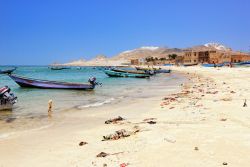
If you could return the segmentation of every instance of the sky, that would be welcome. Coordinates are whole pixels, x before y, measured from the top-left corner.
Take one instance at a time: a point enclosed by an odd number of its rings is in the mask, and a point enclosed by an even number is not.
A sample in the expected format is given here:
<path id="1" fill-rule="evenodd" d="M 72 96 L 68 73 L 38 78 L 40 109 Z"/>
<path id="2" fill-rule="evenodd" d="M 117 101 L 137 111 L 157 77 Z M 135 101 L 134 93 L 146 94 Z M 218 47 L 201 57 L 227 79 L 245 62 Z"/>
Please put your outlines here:
<path id="1" fill-rule="evenodd" d="M 162 46 L 183 48 L 212 42 L 221 43 L 236 50 L 249 51 L 250 47 L 250 0 L 143 0 L 20 0 L 0 0 L 0 65 L 46 65 L 55 62 L 63 63 L 82 58 L 89 60 L 99 54 L 103 54 L 109 57 L 113 56 L 123 51 L 145 46 Z"/>

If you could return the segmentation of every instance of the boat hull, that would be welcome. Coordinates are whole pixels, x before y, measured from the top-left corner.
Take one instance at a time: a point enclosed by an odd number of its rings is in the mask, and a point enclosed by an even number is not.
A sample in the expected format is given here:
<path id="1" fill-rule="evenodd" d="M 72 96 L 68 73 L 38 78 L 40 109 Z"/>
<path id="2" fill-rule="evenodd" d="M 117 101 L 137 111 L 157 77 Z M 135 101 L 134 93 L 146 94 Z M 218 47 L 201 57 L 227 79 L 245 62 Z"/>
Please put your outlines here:
<path id="1" fill-rule="evenodd" d="M 216 65 L 212 64 L 202 64 L 203 67 L 221 67 L 225 65 L 223 64 L 214 64 Z"/>
<path id="2" fill-rule="evenodd" d="M 159 70 L 155 70 L 155 73 L 170 73 L 171 71 L 172 70 L 167 70 L 161 69 Z"/>
<path id="3" fill-rule="evenodd" d="M 9 77 L 13 79 L 18 85 L 22 87 L 33 88 L 50 89 L 76 89 L 85 90 L 90 89 L 88 90 L 94 89 L 95 85 L 93 84 L 88 83 L 84 84 L 61 82 L 51 81 L 43 80 L 39 80 L 22 77 L 14 75 L 9 75 Z"/>
<path id="4" fill-rule="evenodd" d="M 115 71 L 111 70 L 104 70 L 105 74 L 111 77 L 126 77 L 141 78 L 149 78 L 150 76 L 150 75 L 145 73 L 145 74 L 134 73 L 120 72 Z"/>

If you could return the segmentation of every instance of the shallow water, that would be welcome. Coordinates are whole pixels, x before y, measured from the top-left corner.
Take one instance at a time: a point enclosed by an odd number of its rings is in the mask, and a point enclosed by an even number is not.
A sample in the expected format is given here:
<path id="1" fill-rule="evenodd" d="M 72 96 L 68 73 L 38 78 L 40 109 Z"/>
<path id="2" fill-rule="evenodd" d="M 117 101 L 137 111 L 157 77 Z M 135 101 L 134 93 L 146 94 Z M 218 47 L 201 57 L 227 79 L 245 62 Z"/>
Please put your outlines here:
<path id="1" fill-rule="evenodd" d="M 0 87 L 7 85 L 9 86 L 18 98 L 18 102 L 12 111 L 0 111 L 0 135 L 6 132 L 10 132 L 32 128 L 38 128 L 48 124 L 50 120 L 42 118 L 47 118 L 48 100 L 53 99 L 53 111 L 58 113 L 72 109 L 72 108 L 81 110 L 91 107 L 100 107 L 103 105 L 111 105 L 116 102 L 123 100 L 135 98 L 145 98 L 160 95 L 165 93 L 163 89 L 175 90 L 180 81 L 184 79 L 183 77 L 177 74 L 159 74 L 148 79 L 126 78 L 110 78 L 102 71 L 97 68 L 86 67 L 79 70 L 75 67 L 63 70 L 51 70 L 46 66 L 19 66 L 14 73 L 23 76 L 32 78 L 59 81 L 82 82 L 87 82 L 90 76 L 96 76 L 97 81 L 102 83 L 102 86 L 98 86 L 92 91 L 66 90 L 55 90 L 27 88 L 21 88 L 13 81 L 9 77 L 4 75 L 0 75 Z M 5 66 L 0 67 L 1 70 L 12 68 Z"/>

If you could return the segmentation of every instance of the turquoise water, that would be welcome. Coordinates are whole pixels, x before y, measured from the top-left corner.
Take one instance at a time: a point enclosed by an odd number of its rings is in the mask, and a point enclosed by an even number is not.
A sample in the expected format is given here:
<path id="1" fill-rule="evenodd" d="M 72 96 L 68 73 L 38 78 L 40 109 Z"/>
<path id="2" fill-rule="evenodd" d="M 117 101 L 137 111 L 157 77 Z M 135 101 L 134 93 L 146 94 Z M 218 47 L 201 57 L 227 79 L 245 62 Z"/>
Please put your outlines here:
<path id="1" fill-rule="evenodd" d="M 43 79 L 57 81 L 65 81 L 82 83 L 88 81 L 89 77 L 95 76 L 98 82 L 102 82 L 102 86 L 97 86 L 93 91 L 71 90 L 55 90 L 47 89 L 25 88 L 20 87 L 6 75 L 0 75 L 0 87 L 7 85 L 11 88 L 13 93 L 18 97 L 18 102 L 12 111 L 8 111 L 0 112 L 0 123 L 11 124 L 29 118 L 36 119 L 36 124 L 41 123 L 42 118 L 47 116 L 48 102 L 51 98 L 53 101 L 53 111 L 59 113 L 73 108 L 80 110 L 91 107 L 99 107 L 103 105 L 107 105 L 120 100 L 130 98 L 145 98 L 163 93 L 160 88 L 164 88 L 169 87 L 169 89 L 175 89 L 175 83 L 184 77 L 174 74 L 161 74 L 154 76 L 149 79 L 125 78 L 110 78 L 102 71 L 97 68 L 89 67 L 84 67 L 79 70 L 75 67 L 63 70 L 51 70 L 46 66 L 19 66 L 14 73 L 23 76 L 38 79 Z M 0 70 L 9 69 L 12 67 L 4 66 L 0 66 Z"/>

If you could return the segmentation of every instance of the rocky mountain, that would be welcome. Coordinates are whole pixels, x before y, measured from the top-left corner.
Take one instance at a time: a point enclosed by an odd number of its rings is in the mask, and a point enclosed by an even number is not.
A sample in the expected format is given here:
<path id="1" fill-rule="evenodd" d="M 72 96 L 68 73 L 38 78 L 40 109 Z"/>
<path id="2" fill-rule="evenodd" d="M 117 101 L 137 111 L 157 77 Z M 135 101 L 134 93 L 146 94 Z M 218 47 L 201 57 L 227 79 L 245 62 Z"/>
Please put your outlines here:
<path id="1" fill-rule="evenodd" d="M 232 51 L 232 49 L 225 46 L 221 44 L 217 43 L 208 43 L 204 45 L 206 47 L 215 49 L 221 51 Z"/>
<path id="2" fill-rule="evenodd" d="M 67 63 L 63 64 L 69 66 L 75 65 L 73 66 L 78 66 L 79 64 L 79 66 L 87 62 L 85 61 L 87 60 L 81 59 L 79 60 L 74 61 Z"/>
<path id="3" fill-rule="evenodd" d="M 145 47 L 136 48 L 138 49 L 129 50 L 122 52 L 116 56 L 111 59 L 116 60 L 128 60 L 141 58 L 152 57 L 156 57 L 160 58 L 162 57 L 166 57 L 170 54 L 176 54 L 178 55 L 183 53 L 183 51 L 182 49 L 174 48 L 158 47 L 152 46 L 143 46 Z"/>
<path id="4" fill-rule="evenodd" d="M 127 64 L 129 63 L 131 59 L 135 59 L 151 57 L 164 58 L 168 58 L 168 55 L 172 54 L 183 55 L 184 55 L 184 51 L 188 50 L 199 51 L 216 50 L 222 52 L 233 53 L 232 49 L 225 46 L 221 44 L 215 43 L 207 43 L 207 44 L 195 46 L 183 49 L 177 48 L 160 47 L 154 46 L 145 46 L 135 49 L 124 51 L 113 57 L 109 58 L 103 55 L 99 55 L 94 58 L 93 59 L 88 61 L 82 60 L 75 61 L 68 63 L 62 65 L 108 65 L 106 66 L 115 65 Z"/>
<path id="5" fill-rule="evenodd" d="M 194 46 L 189 48 L 183 49 L 186 50 L 200 51 L 215 50 L 222 52 L 231 52 L 232 50 L 232 49 L 225 46 L 221 44 L 217 43 L 206 43 L 208 44 Z"/>

